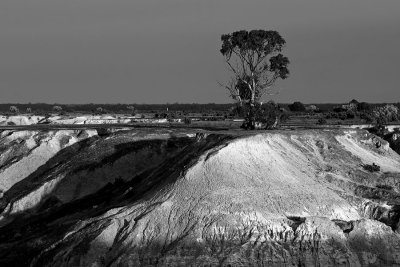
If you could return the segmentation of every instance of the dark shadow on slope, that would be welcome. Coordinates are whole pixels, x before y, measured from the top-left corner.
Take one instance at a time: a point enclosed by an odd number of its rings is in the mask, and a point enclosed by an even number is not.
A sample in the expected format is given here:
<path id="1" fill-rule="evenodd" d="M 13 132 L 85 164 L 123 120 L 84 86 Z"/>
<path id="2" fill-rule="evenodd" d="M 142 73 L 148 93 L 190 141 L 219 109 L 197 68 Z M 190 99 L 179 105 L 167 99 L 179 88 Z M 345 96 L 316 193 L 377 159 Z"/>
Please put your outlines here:
<path id="1" fill-rule="evenodd" d="M 384 126 L 376 126 L 374 127 L 365 129 L 369 132 L 379 137 L 388 142 L 391 149 L 397 153 L 400 154 L 400 140 L 399 135 L 400 137 L 400 131 L 397 127 L 393 132 L 389 132 L 387 128 Z"/>
<path id="2" fill-rule="evenodd" d="M 332 220 L 336 225 L 340 227 L 342 231 L 346 234 L 349 234 L 354 228 L 354 221 L 347 221 L 335 219 L 336 220 Z"/>
<path id="3" fill-rule="evenodd" d="M 113 144 L 107 147 L 108 151 L 103 153 L 107 154 L 99 160 L 95 159 L 94 162 L 85 163 L 87 158 L 83 162 L 79 162 L 79 153 L 86 148 L 93 145 L 95 141 L 104 141 L 96 137 L 94 140 L 82 142 L 71 148 L 67 148 L 59 153 L 39 169 L 27 178 L 12 187 L 6 194 L 3 208 L 9 203 L 13 202 L 28 194 L 48 181 L 54 179 L 57 175 L 65 173 L 65 177 L 61 181 L 54 190 L 62 193 L 72 182 L 76 174 L 83 172 L 85 176 L 83 180 L 90 181 L 92 180 L 100 183 L 91 193 L 100 189 L 108 183 L 106 181 L 102 186 L 95 171 L 98 169 L 111 168 L 111 171 L 117 173 L 119 169 L 113 170 L 113 164 L 127 155 L 134 153 L 141 153 L 138 159 L 125 158 L 125 165 L 131 166 L 132 174 L 127 173 L 132 177 L 145 170 L 154 166 L 177 153 L 186 146 L 194 142 L 193 138 L 185 137 L 179 138 L 174 137 L 167 139 L 161 139 L 139 140 L 131 142 Z M 26 210 L 22 213 L 28 214 L 39 210 L 47 209 L 51 207 L 50 203 L 57 205 L 61 205 L 62 201 L 50 193 L 49 200 L 45 199 L 30 210 Z M 154 160 L 154 155 L 158 155 L 162 159 L 157 158 Z M 87 157 L 91 157 L 90 152 Z M 124 177 L 116 177 L 117 179 Z"/>
<path id="4" fill-rule="evenodd" d="M 211 135 L 200 142 L 195 142 L 182 149 L 178 154 L 152 169 L 147 170 L 127 182 L 121 181 L 114 184 L 109 184 L 99 191 L 94 194 L 46 211 L 27 217 L 22 214 L 16 217 L 12 223 L 0 228 L 0 239 L 2 242 L 0 245 L 0 265 L 9 266 L 28 266 L 32 259 L 38 255 L 38 253 L 53 244 L 64 236 L 67 231 L 79 221 L 100 215 L 113 208 L 129 205 L 133 204 L 139 200 L 148 199 L 161 190 L 168 190 L 169 186 L 177 181 L 189 167 L 197 161 L 199 157 L 209 150 L 217 146 L 222 146 L 234 137 L 219 135 Z M 176 140 L 171 140 L 170 146 L 173 147 Z M 45 258 L 51 255 L 51 250 Z"/>
<path id="5" fill-rule="evenodd" d="M 63 149 L 41 166 L 34 172 L 26 178 L 15 184 L 11 188 L 5 192 L 3 197 L 0 201 L 0 211 L 3 211 L 8 203 L 25 195 L 32 191 L 36 188 L 42 185 L 47 180 L 42 180 L 49 174 L 53 172 L 60 166 L 65 163 L 75 155 L 79 153 L 83 149 L 91 145 L 99 139 L 98 135 L 93 137 L 85 139 Z"/>

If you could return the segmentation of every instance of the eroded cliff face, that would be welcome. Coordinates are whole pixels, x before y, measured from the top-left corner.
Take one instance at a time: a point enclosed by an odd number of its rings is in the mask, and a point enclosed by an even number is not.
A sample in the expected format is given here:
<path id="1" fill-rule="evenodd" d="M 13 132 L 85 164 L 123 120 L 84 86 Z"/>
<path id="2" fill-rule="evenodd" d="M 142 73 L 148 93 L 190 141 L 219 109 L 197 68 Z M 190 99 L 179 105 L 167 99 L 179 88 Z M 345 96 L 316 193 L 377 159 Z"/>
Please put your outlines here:
<path id="1" fill-rule="evenodd" d="M 280 266 L 284 265 L 309 266 L 400 266 L 400 156 L 390 149 L 386 142 L 362 130 L 298 130 L 272 132 L 253 135 L 228 133 L 210 134 L 194 134 L 160 131 L 151 135 L 141 131 L 128 131 L 99 136 L 88 137 L 62 150 L 39 168 L 6 190 L 3 197 L 3 210 L 0 222 L 0 264 L 43 266 L 177 266 L 201 265 L 222 266 Z M 380 172 L 370 173 L 362 167 L 373 162 L 381 167 Z"/>

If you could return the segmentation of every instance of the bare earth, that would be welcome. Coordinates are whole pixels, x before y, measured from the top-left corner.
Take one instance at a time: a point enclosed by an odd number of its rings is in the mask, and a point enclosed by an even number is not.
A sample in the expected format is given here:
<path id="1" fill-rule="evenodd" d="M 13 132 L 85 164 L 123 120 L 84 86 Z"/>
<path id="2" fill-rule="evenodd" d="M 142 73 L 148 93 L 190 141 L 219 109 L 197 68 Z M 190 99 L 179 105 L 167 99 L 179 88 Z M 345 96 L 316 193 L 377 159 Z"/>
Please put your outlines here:
<path id="1" fill-rule="evenodd" d="M 45 130 L 25 131 L 6 130 L 0 133 L 0 188 L 3 192 L 0 201 L 0 266 L 196 266 L 201 265 L 224 266 L 400 266 L 400 156 L 389 148 L 388 143 L 364 130 L 344 129 L 287 130 L 263 132 L 222 131 L 216 132 L 192 129 L 152 129 L 95 130 Z M 373 173 L 364 170 L 363 164 L 379 164 L 381 171 Z"/>

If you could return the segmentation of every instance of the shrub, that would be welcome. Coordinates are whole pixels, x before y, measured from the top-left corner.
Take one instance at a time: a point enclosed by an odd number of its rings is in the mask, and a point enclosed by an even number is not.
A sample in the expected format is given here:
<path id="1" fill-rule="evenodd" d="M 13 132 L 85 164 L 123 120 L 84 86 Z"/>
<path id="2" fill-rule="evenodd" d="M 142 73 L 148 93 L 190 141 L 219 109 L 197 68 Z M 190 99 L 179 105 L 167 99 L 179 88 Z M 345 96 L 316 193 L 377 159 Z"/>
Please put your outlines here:
<path id="1" fill-rule="evenodd" d="M 355 116 L 354 112 L 350 111 L 347 111 L 346 114 L 346 118 L 349 119 L 354 119 L 355 117 Z"/>
<path id="2" fill-rule="evenodd" d="M 340 107 L 336 107 L 332 110 L 337 113 L 338 113 L 346 111 L 344 108 Z"/>
<path id="3" fill-rule="evenodd" d="M 372 123 L 374 120 L 373 116 L 370 113 L 362 112 L 360 114 L 360 119 L 362 119 L 366 121 L 366 123 Z"/>
<path id="4" fill-rule="evenodd" d="M 378 124 L 382 124 L 380 125 L 387 124 L 388 122 L 397 121 L 399 117 L 399 115 L 398 109 L 396 106 L 392 105 L 387 105 L 380 107 L 376 107 L 373 111 L 373 115 L 376 119 Z"/>
<path id="5" fill-rule="evenodd" d="M 191 124 L 192 122 L 192 120 L 190 118 L 186 117 L 184 119 L 184 124 Z"/>
<path id="6" fill-rule="evenodd" d="M 365 102 L 360 102 L 362 103 L 358 103 L 357 108 L 358 111 L 371 111 L 372 109 L 372 108 L 371 104 L 369 104 Z"/>
<path id="7" fill-rule="evenodd" d="M 271 101 L 264 104 L 256 103 L 252 109 L 249 105 L 245 105 L 239 109 L 240 111 L 245 114 L 245 120 L 241 127 L 245 129 L 251 129 L 251 122 L 254 121 L 259 125 L 263 125 L 268 129 L 277 127 L 280 121 L 282 114 L 280 110 L 278 105 Z"/>
<path id="8" fill-rule="evenodd" d="M 384 126 L 381 125 L 377 125 L 373 127 L 368 129 L 369 132 L 376 135 L 380 137 L 384 137 L 388 132 L 388 129 Z"/>
<path id="9" fill-rule="evenodd" d="M 18 113 L 19 111 L 18 107 L 14 106 L 10 106 L 9 111 L 10 109 L 10 112 L 14 113 Z"/>
<path id="10" fill-rule="evenodd" d="M 323 125 L 327 124 L 327 122 L 325 118 L 319 118 L 317 122 L 318 125 Z"/>
<path id="11" fill-rule="evenodd" d="M 337 113 L 332 112 L 328 112 L 330 113 L 326 114 L 325 118 L 328 119 L 337 119 L 339 117 Z"/>
<path id="12" fill-rule="evenodd" d="M 387 190 L 391 190 L 394 188 L 392 186 L 383 184 L 379 184 L 377 185 L 376 186 L 376 187 L 382 189 Z"/>
<path id="13" fill-rule="evenodd" d="M 130 110 L 130 114 L 133 116 L 137 115 L 136 114 L 136 108 L 135 107 L 130 105 L 130 106 L 125 107 L 129 110 Z"/>
<path id="14" fill-rule="evenodd" d="M 340 118 L 338 119 L 345 120 L 347 119 L 347 114 L 343 112 L 342 112 L 340 113 L 339 113 L 338 117 Z"/>
<path id="15" fill-rule="evenodd" d="M 380 166 L 375 164 L 376 163 L 371 163 L 373 164 L 367 164 L 363 165 L 363 168 L 368 171 L 372 173 L 373 172 L 379 172 L 380 170 Z"/>
<path id="16" fill-rule="evenodd" d="M 52 108 L 54 112 L 61 112 L 62 111 L 62 107 L 60 106 L 56 106 L 58 105 L 54 106 L 52 107 L 54 108 Z"/>
<path id="17" fill-rule="evenodd" d="M 98 114 L 102 114 L 104 111 L 105 110 L 101 107 L 97 107 L 96 109 L 96 113 Z"/>
<path id="18" fill-rule="evenodd" d="M 305 111 L 306 109 L 304 104 L 298 101 L 297 101 L 292 104 L 288 105 L 289 109 L 294 112 Z"/>

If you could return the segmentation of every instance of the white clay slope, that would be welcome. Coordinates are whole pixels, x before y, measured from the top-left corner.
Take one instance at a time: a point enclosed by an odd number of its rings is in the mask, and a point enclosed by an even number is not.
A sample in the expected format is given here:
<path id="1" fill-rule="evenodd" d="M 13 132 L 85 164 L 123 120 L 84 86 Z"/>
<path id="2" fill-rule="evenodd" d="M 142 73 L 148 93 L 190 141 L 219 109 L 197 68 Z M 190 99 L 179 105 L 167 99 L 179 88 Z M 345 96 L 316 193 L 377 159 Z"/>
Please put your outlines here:
<path id="1" fill-rule="evenodd" d="M 0 160 L 11 159 L 16 156 L 21 157 L 15 162 L 13 161 L 4 166 L 0 170 L 0 190 L 7 191 L 13 185 L 27 177 L 45 163 L 62 149 L 71 145 L 79 141 L 79 139 L 76 135 L 76 131 L 68 130 L 61 131 L 51 131 L 43 133 L 36 131 L 15 131 L 17 132 L 7 131 L 2 133 L 1 143 L 6 149 L 1 153 Z M 88 131 L 88 136 L 95 134 L 97 133 L 94 131 Z M 15 149 L 17 143 L 19 147 L 17 151 Z"/>
<path id="2" fill-rule="evenodd" d="M 386 147 L 377 148 L 370 141 L 371 136 L 362 131 L 345 132 L 313 131 L 298 133 L 271 133 L 239 138 L 222 147 L 215 148 L 204 154 L 174 182 L 155 189 L 144 198 L 128 205 L 112 209 L 100 216 L 81 221 L 59 242 L 42 253 L 34 262 L 33 266 L 117 266 L 190 265 L 209 264 L 213 266 L 223 266 L 229 264 L 236 266 L 262 265 L 275 266 L 303 264 L 307 266 L 314 264 L 325 266 L 359 266 L 400 264 L 400 235 L 384 223 L 369 219 L 364 212 L 365 205 L 374 201 L 364 198 L 357 191 L 330 180 L 333 176 L 340 181 L 345 181 L 355 186 L 362 185 L 363 175 L 376 178 L 386 172 L 400 173 L 400 156 Z M 363 170 L 361 165 L 372 161 L 382 165 L 381 173 L 369 174 Z M 351 231 L 341 229 L 335 220 L 351 223 Z"/>

